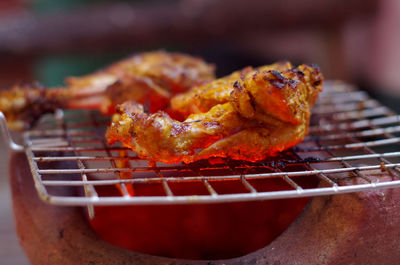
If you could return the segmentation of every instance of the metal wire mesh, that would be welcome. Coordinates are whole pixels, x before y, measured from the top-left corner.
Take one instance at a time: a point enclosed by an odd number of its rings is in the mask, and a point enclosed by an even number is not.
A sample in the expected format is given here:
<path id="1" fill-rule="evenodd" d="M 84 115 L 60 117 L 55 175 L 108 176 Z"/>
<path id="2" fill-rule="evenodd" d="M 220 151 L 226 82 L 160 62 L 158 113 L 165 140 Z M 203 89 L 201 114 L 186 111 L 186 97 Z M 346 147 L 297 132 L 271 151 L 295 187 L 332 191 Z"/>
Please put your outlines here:
<path id="1" fill-rule="evenodd" d="M 36 129 L 25 132 L 25 149 L 39 195 L 44 200 L 52 204 L 88 206 L 93 216 L 93 205 L 156 204 L 211 203 L 303 197 L 336 194 L 383 188 L 400 187 L 399 173 L 400 159 L 400 116 L 395 114 L 362 91 L 344 83 L 332 81 L 326 83 L 324 89 L 314 109 L 308 136 L 300 144 L 276 157 L 257 163 L 219 159 L 195 162 L 189 165 L 181 163 L 172 165 L 160 163 L 150 165 L 131 151 L 118 145 L 110 146 L 105 142 L 104 133 L 108 122 L 107 118 L 95 112 L 66 112 L 62 119 L 56 119 L 52 116 L 45 117 Z M 79 191 L 74 195 L 65 195 L 62 188 L 75 187 Z"/>

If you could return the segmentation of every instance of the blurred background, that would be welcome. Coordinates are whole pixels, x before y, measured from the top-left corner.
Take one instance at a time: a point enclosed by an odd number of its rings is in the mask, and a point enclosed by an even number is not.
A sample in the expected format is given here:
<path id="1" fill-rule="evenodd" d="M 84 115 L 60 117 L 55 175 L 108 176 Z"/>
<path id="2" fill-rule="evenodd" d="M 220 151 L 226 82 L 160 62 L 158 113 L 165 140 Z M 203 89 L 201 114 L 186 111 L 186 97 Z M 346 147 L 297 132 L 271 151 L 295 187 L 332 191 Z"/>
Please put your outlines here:
<path id="1" fill-rule="evenodd" d="M 400 10 L 400 0 L 335 0 L 315 1 L 273 0 L 269 1 L 257 0 L 183 0 L 153 1 L 37 0 L 0 0 L 0 89 L 5 89 L 17 83 L 38 82 L 48 87 L 62 85 L 64 77 L 85 74 L 114 61 L 136 52 L 159 49 L 184 52 L 200 56 L 216 65 L 219 76 L 248 65 L 256 66 L 270 63 L 277 60 L 288 59 L 295 63 L 318 63 L 327 79 L 341 79 L 357 85 L 396 111 L 400 111 Z M 7 152 L 0 152 L 0 264 L 28 264 L 15 236 L 8 183 Z M 6 150 L 4 143 L 0 138 L 0 149 Z"/>

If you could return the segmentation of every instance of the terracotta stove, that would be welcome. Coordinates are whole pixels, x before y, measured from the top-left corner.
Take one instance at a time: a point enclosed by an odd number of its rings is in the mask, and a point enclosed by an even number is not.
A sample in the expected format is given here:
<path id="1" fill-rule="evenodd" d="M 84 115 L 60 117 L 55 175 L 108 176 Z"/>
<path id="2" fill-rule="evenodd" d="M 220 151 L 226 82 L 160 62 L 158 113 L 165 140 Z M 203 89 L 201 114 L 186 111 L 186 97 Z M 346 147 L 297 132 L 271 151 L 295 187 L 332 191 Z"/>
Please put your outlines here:
<path id="1" fill-rule="evenodd" d="M 275 158 L 258 163 L 224 160 L 202 161 L 188 165 L 172 165 L 160 164 L 150 166 L 134 154 L 119 146 L 109 146 L 104 142 L 103 133 L 107 120 L 95 113 L 66 113 L 61 119 L 45 118 L 36 129 L 24 134 L 23 146 L 15 145 L 8 136 L 12 153 L 10 164 L 10 178 L 17 229 L 24 250 L 33 264 L 294 264 L 395 264 L 400 257 L 396 247 L 400 240 L 400 189 L 393 189 L 400 186 L 399 173 L 400 159 L 399 145 L 400 117 L 362 92 L 340 82 L 328 82 L 313 112 L 310 133 L 301 144 Z"/>

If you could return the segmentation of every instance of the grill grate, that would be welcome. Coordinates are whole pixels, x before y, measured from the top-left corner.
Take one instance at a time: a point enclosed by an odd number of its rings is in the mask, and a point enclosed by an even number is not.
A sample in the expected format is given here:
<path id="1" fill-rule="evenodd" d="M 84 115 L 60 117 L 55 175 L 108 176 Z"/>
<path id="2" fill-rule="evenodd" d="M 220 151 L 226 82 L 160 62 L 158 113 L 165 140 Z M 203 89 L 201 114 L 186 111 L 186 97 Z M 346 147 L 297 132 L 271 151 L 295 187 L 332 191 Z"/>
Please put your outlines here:
<path id="1" fill-rule="evenodd" d="M 400 147 L 400 117 L 367 95 L 351 86 L 337 81 L 327 82 L 314 109 L 309 132 L 302 143 L 276 157 L 257 163 L 218 159 L 198 162 L 188 165 L 182 163 L 171 165 L 160 163 L 150 165 L 128 149 L 116 145 L 110 146 L 105 142 L 104 133 L 109 120 L 96 112 L 65 112 L 63 117 L 57 119 L 54 115 L 46 116 L 35 129 L 24 133 L 24 147 L 40 198 L 49 203 L 59 205 L 89 206 L 90 216 L 93 216 L 93 205 L 158 204 L 209 203 L 303 197 L 337 194 L 375 189 L 399 187 Z M 78 187 L 83 191 L 73 196 L 66 196 L 59 187 Z M 104 186 L 113 188 L 118 185 L 120 193 L 104 194 Z"/>

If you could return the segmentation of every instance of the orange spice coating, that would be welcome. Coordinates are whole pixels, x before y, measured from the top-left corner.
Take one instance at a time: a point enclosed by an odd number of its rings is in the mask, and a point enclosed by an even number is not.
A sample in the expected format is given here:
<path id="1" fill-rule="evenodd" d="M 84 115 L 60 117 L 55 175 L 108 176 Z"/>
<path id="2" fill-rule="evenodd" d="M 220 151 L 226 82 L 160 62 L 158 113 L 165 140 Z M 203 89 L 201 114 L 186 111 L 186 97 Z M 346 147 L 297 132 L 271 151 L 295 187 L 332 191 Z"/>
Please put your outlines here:
<path id="1" fill-rule="evenodd" d="M 206 63 L 202 59 L 179 53 L 169 53 L 162 51 L 155 51 L 138 54 L 122 60 L 94 73 L 79 77 L 68 77 L 65 81 L 67 86 L 53 89 L 38 88 L 37 86 L 16 86 L 9 90 L 0 91 L 0 110 L 5 114 L 10 128 L 17 130 L 29 128 L 42 114 L 53 111 L 58 108 L 71 109 L 95 109 L 107 114 L 114 113 L 116 105 L 128 100 L 132 100 L 146 105 L 149 110 L 154 111 L 165 108 L 169 103 L 171 97 L 178 93 L 185 92 L 193 86 L 205 83 L 214 79 L 214 66 Z"/>
<path id="2" fill-rule="evenodd" d="M 192 113 L 182 122 L 172 119 L 169 115 L 161 111 L 151 114 L 145 113 L 142 105 L 132 102 L 126 102 L 118 107 L 118 115 L 113 116 L 113 121 L 106 134 L 109 144 L 119 140 L 126 146 L 137 152 L 139 156 L 152 161 L 159 161 L 167 163 L 190 162 L 211 157 L 223 157 L 251 161 L 257 161 L 293 146 L 302 140 L 308 129 L 311 108 L 314 104 L 322 88 L 323 76 L 315 65 L 301 65 L 294 69 L 290 63 L 277 63 L 269 66 L 265 66 L 255 69 L 247 68 L 231 75 L 197 87 L 182 95 L 178 95 L 172 99 L 172 108 L 185 114 Z"/>

